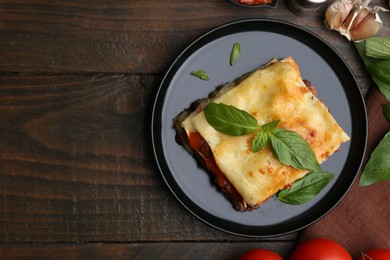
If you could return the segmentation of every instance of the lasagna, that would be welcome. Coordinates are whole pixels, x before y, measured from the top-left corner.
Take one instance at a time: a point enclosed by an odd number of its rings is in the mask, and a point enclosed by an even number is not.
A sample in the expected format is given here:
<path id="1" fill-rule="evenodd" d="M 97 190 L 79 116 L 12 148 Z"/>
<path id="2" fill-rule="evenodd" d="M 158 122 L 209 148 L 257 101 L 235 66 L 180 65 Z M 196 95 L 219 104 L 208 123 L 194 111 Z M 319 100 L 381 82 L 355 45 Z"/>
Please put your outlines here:
<path id="1" fill-rule="evenodd" d="M 177 131 L 177 140 L 195 157 L 200 161 L 203 166 L 213 177 L 217 185 L 228 197 L 236 210 L 243 211 L 254 209 L 280 190 L 290 187 L 294 182 L 307 174 L 308 170 L 296 169 L 279 162 L 274 155 L 269 145 L 254 154 L 251 149 L 251 145 L 256 133 L 240 136 L 230 136 L 217 131 L 206 120 L 203 109 L 209 102 L 221 103 L 233 106 L 249 113 L 255 117 L 260 126 L 273 121 L 280 120 L 278 127 L 293 131 L 306 140 L 313 151 L 317 160 L 321 163 L 338 150 L 342 143 L 348 141 L 349 137 L 338 124 L 322 101 L 317 98 L 315 88 L 307 81 L 302 79 L 298 66 L 292 57 L 281 60 L 274 59 L 265 65 L 245 75 L 233 82 L 226 84 L 213 92 L 206 98 L 196 101 L 188 108 L 174 118 L 174 124 Z"/>

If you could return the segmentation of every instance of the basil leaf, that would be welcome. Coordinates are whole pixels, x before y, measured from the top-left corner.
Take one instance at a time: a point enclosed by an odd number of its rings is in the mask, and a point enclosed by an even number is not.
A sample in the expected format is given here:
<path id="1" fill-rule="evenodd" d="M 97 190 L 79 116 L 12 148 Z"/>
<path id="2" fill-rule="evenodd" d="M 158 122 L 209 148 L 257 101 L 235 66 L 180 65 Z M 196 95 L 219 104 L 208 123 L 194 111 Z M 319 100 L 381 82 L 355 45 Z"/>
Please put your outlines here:
<path id="1" fill-rule="evenodd" d="M 320 171 L 321 169 L 319 164 L 316 158 L 314 153 L 308 143 L 298 134 L 294 132 L 280 128 L 273 128 L 269 135 L 269 139 L 273 151 L 275 156 L 280 162 L 298 169 L 306 169 L 312 171 Z"/>
<path id="2" fill-rule="evenodd" d="M 359 181 L 359 186 L 366 186 L 382 181 L 386 180 L 390 180 L 390 132 L 385 135 L 385 136 L 380 142 L 373 152 L 371 154 L 370 158 L 365 166 Z"/>
<path id="3" fill-rule="evenodd" d="M 390 59 L 390 37 L 371 37 L 366 40 L 365 47 L 365 54 L 370 57 L 381 59 Z"/>
<path id="4" fill-rule="evenodd" d="M 281 121 L 279 120 L 262 125 L 261 129 L 257 134 L 252 143 L 252 152 L 257 152 L 263 148 L 269 140 L 268 133 L 270 131 L 274 128 L 276 127 L 276 125 Z"/>
<path id="5" fill-rule="evenodd" d="M 368 72 L 374 77 L 388 84 L 390 84 L 390 60 L 386 60 L 377 63 L 368 65 L 367 68 Z"/>
<path id="6" fill-rule="evenodd" d="M 390 101 L 390 83 L 389 79 L 390 75 L 386 71 L 388 72 L 390 60 L 384 60 L 371 57 L 367 56 L 365 52 L 366 41 L 362 41 L 358 43 L 354 43 L 363 61 L 366 66 L 367 71 L 371 74 L 373 80 L 376 84 L 380 90 L 386 97 L 387 100 Z M 384 62 L 384 64 L 381 63 Z"/>
<path id="7" fill-rule="evenodd" d="M 383 110 L 386 117 L 389 122 L 390 122 L 390 104 L 386 104 L 383 106 Z"/>
<path id="8" fill-rule="evenodd" d="M 386 97 L 387 100 L 390 101 L 390 72 L 389 74 L 390 68 L 390 60 L 385 60 L 387 61 L 383 61 L 373 64 L 371 64 L 367 66 L 366 67 L 368 71 L 372 76 L 373 81 L 376 83 L 380 90 Z"/>
<path id="9" fill-rule="evenodd" d="M 268 138 L 268 133 L 265 131 L 262 130 L 258 132 L 252 143 L 252 152 L 254 152 L 254 153 L 259 151 L 265 146 L 268 141 L 269 137 Z"/>
<path id="10" fill-rule="evenodd" d="M 273 130 L 278 124 L 279 124 L 280 120 L 275 120 L 277 121 L 274 121 L 267 123 L 262 126 L 262 130 L 263 129 L 267 131 Z"/>
<path id="11" fill-rule="evenodd" d="M 327 186 L 327 185 L 334 177 L 333 173 L 318 171 L 320 172 L 311 172 L 304 177 L 298 180 L 294 183 L 290 189 L 285 189 L 280 191 L 277 196 L 277 200 L 285 203 L 290 204 L 296 205 L 305 203 L 305 202 L 309 201 L 318 194 L 319 194 L 322 189 Z"/>
<path id="12" fill-rule="evenodd" d="M 240 55 L 240 43 L 235 43 L 233 46 L 230 56 L 230 64 L 231 66 L 235 64 L 237 60 Z"/>
<path id="13" fill-rule="evenodd" d="M 196 70 L 198 71 L 193 71 L 189 74 L 191 75 L 199 78 L 203 80 L 208 81 L 209 79 L 209 77 L 207 73 L 203 70 Z"/>
<path id="14" fill-rule="evenodd" d="M 211 102 L 203 110 L 207 121 L 210 125 L 218 131 L 228 135 L 236 136 L 240 136 L 248 134 L 259 128 L 256 118 L 247 112 L 230 105 L 226 105 L 222 103 L 216 104 L 218 103 Z"/>
<path id="15" fill-rule="evenodd" d="M 362 41 L 355 43 L 355 46 L 365 65 L 367 66 L 371 64 L 374 64 L 378 62 L 378 59 L 371 57 L 367 56 L 365 53 L 365 49 L 366 41 Z"/>
<path id="16" fill-rule="evenodd" d="M 384 94 L 384 95 L 389 102 L 390 100 L 390 82 L 388 83 L 382 81 L 375 77 L 372 77 L 373 81 L 375 82 L 382 94 Z"/>

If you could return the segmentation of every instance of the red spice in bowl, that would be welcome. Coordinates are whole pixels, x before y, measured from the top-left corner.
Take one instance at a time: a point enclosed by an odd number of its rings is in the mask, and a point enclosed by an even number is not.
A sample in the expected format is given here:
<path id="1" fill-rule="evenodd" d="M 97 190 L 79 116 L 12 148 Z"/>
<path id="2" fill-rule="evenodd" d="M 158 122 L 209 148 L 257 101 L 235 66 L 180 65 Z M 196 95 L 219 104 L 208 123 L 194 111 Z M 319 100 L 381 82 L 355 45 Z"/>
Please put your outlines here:
<path id="1" fill-rule="evenodd" d="M 278 0 L 231 0 L 231 2 L 244 7 L 266 7 L 275 8 L 277 5 Z"/>

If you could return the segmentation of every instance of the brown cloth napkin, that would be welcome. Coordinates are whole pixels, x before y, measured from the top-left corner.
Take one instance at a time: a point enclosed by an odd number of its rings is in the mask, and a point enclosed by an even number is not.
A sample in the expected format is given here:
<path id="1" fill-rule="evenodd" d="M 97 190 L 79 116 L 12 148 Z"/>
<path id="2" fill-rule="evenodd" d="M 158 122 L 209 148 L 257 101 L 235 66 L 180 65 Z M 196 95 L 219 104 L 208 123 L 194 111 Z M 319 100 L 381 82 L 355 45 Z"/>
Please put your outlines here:
<path id="1" fill-rule="evenodd" d="M 390 249 L 390 181 L 385 181 L 365 187 L 358 187 L 358 179 L 356 179 L 350 190 L 341 202 L 325 217 L 314 224 L 303 230 L 299 238 L 298 243 L 302 242 L 308 239 L 318 237 L 328 238 L 337 241 L 347 249 L 353 257 L 357 257 L 363 251 L 376 248 L 386 248 Z M 386 119 L 384 115 L 382 106 L 387 103 L 385 98 L 375 85 L 368 93 L 366 99 L 366 103 L 368 119 L 368 139 L 364 165 L 367 161 L 371 153 L 387 132 L 390 131 L 390 124 Z M 359 177 L 363 168 L 362 166 Z"/>

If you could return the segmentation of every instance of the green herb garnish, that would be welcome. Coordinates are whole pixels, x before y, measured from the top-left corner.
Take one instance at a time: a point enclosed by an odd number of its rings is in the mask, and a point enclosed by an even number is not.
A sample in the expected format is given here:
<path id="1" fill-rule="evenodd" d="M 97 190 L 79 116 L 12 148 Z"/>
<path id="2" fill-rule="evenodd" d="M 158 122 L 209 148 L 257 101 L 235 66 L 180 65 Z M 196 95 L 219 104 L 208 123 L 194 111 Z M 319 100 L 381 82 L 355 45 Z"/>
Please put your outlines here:
<path id="1" fill-rule="evenodd" d="M 263 148 L 269 140 L 270 139 L 269 135 L 271 131 L 275 128 L 280 121 L 281 120 L 277 120 L 263 125 L 260 130 L 257 134 L 252 143 L 252 152 L 257 152 Z"/>
<path id="2" fill-rule="evenodd" d="M 386 97 L 387 101 L 390 101 L 390 37 L 373 37 L 355 44 L 356 47 L 365 65 L 367 70 L 383 95 Z M 374 150 L 371 155 L 361 175 L 359 182 L 359 186 L 365 186 L 373 184 L 380 181 L 390 180 L 390 133 L 389 131 Z M 385 104 L 383 107 L 383 111 L 387 119 L 390 121 L 390 104 Z"/>
<path id="3" fill-rule="evenodd" d="M 307 142 L 299 135 L 297 133 L 280 128 L 274 128 L 269 136 L 269 140 L 274 153 L 277 159 L 281 162 L 285 164 L 293 167 L 297 169 L 306 169 L 312 171 L 321 171 L 320 166 L 316 158 L 314 153 Z"/>
<path id="4" fill-rule="evenodd" d="M 387 100 L 390 101 L 390 60 L 387 60 L 368 65 L 366 67 L 368 71 L 371 75 L 373 80 L 378 86 L 381 92 L 385 95 Z"/>
<path id="5" fill-rule="evenodd" d="M 367 38 L 365 45 L 365 53 L 367 56 L 379 59 L 390 59 L 390 38 L 382 37 L 372 37 L 368 39 Z"/>
<path id="6" fill-rule="evenodd" d="M 199 78 L 203 80 L 208 81 L 209 79 L 209 77 L 207 73 L 203 70 L 195 70 L 197 71 L 193 71 L 189 74 L 191 75 Z"/>
<path id="7" fill-rule="evenodd" d="M 310 179 L 306 181 L 306 176 L 294 184 L 290 190 L 284 190 L 281 197 L 291 197 L 296 201 L 306 202 L 308 197 L 313 197 L 321 191 L 331 179 L 324 186 L 319 184 L 308 187 L 307 183 L 312 183 L 314 178 L 317 184 L 319 178 L 325 184 L 325 179 L 329 180 L 329 173 L 323 173 L 317 160 L 314 153 L 307 142 L 297 133 L 278 127 L 279 120 L 275 121 L 259 126 L 255 117 L 248 113 L 233 106 L 211 102 L 204 109 L 204 114 L 208 123 L 216 130 L 225 134 L 235 136 L 240 136 L 249 134 L 258 131 L 252 142 L 252 152 L 259 152 L 267 143 L 270 144 L 273 153 L 280 162 L 298 169 L 305 169 L 311 171 Z M 304 194 L 301 199 L 299 199 L 300 194 Z M 295 195 L 288 195 L 293 192 Z M 327 178 L 323 177 L 325 174 Z M 283 200 L 288 201 L 288 199 Z"/>
<path id="8" fill-rule="evenodd" d="M 252 151 L 256 152 L 263 148 L 268 141 L 276 158 L 282 163 L 293 167 L 297 169 L 305 169 L 313 171 L 320 171 L 320 166 L 316 158 L 314 153 L 307 142 L 302 137 L 296 133 L 282 128 L 276 127 L 280 120 L 263 125 L 253 141 L 252 147 Z"/>
<path id="9" fill-rule="evenodd" d="M 218 131 L 228 135 L 236 136 L 240 136 L 248 134 L 259 128 L 258 125 L 256 118 L 255 118 L 244 110 L 241 110 L 233 106 L 211 102 L 204 109 L 204 113 L 207 121 L 211 125 Z"/>
<path id="10" fill-rule="evenodd" d="M 390 73 L 389 75 L 390 67 L 390 57 L 384 59 L 384 57 L 390 56 L 390 37 L 384 37 L 380 38 L 378 37 L 374 37 L 357 43 L 355 45 L 368 71 L 371 75 L 373 80 L 377 85 L 381 92 L 385 95 L 387 100 L 390 101 Z M 376 58 L 380 56 L 381 58 Z M 380 45 L 380 47 L 377 46 Z M 378 54 L 381 53 L 381 55 Z"/>
<path id="11" fill-rule="evenodd" d="M 298 180 L 294 183 L 290 189 L 285 189 L 280 191 L 277 196 L 278 200 L 288 204 L 299 205 L 297 204 L 302 204 L 311 200 L 315 196 L 324 188 L 325 188 L 330 181 L 334 178 L 334 173 L 325 172 L 319 171 L 321 172 L 312 172 L 306 175 L 305 177 Z"/>
<path id="12" fill-rule="evenodd" d="M 372 153 L 369 160 L 365 166 L 359 181 L 359 186 L 367 186 L 379 182 L 379 181 L 390 180 L 390 133 L 387 133 Z"/>
<path id="13" fill-rule="evenodd" d="M 230 65 L 233 66 L 236 62 L 238 58 L 240 55 L 240 43 L 235 43 L 233 46 L 230 56 Z"/>

